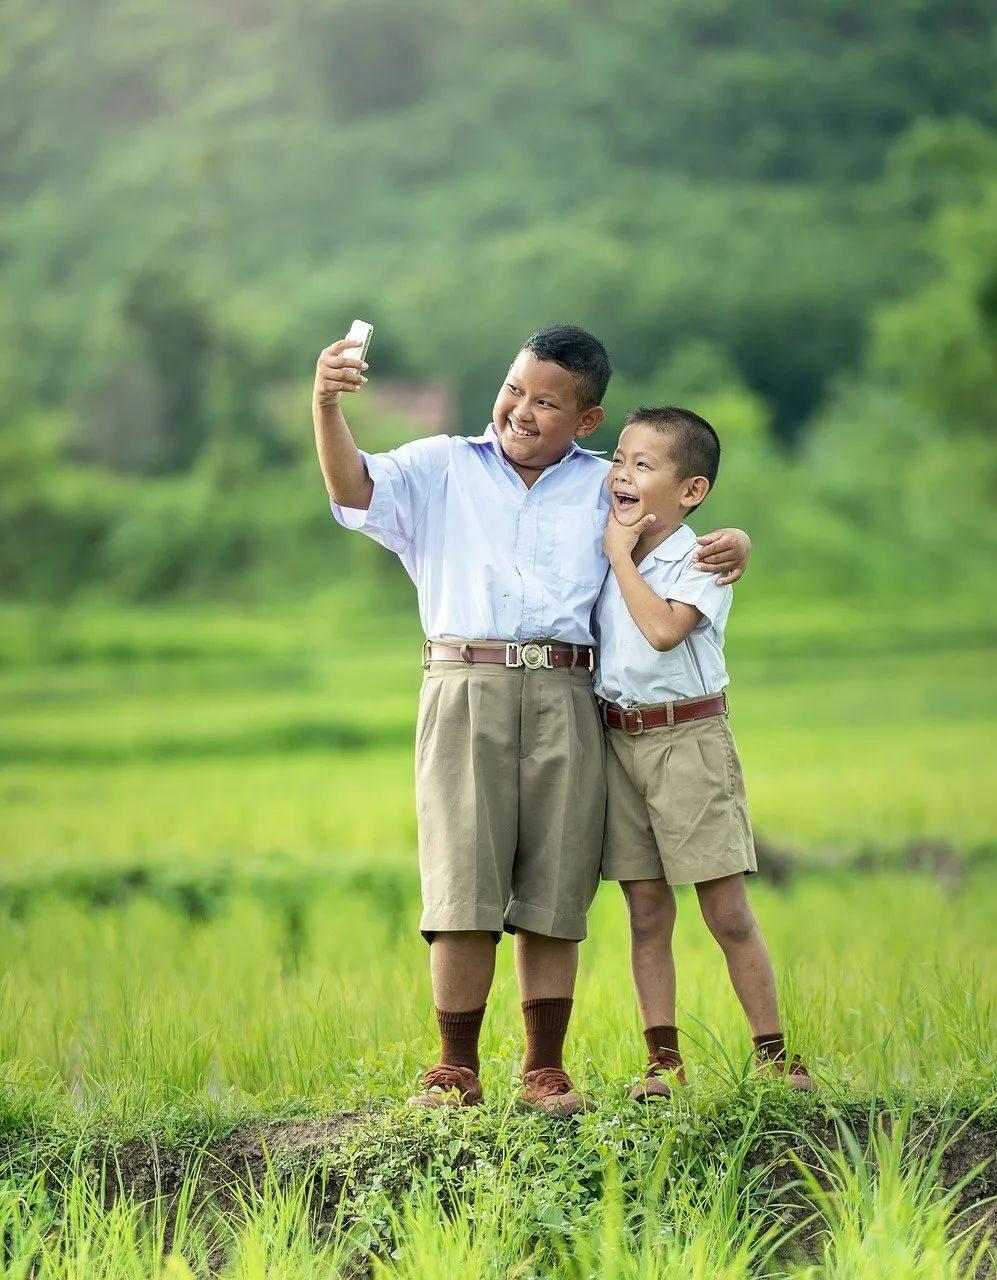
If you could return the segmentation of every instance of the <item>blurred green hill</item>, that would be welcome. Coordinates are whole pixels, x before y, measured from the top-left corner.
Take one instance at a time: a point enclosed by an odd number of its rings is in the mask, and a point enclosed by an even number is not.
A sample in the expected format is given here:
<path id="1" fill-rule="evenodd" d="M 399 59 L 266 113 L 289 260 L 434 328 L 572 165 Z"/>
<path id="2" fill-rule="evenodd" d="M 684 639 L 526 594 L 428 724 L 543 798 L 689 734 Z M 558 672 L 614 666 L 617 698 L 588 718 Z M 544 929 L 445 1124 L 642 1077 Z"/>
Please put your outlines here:
<path id="1" fill-rule="evenodd" d="M 928 592 L 971 581 L 996 547 L 997 428 L 997 14 L 989 3 L 731 0 L 554 0 L 486 6 L 467 0 L 318 0 L 145 3 L 8 0 L 0 91 L 0 580 L 5 595 L 57 600 L 93 588 L 131 599 L 295 589 L 371 568 L 395 584 L 398 568 L 333 528 L 311 449 L 310 388 L 316 354 L 359 314 L 376 323 L 371 375 L 453 385 L 461 430 L 481 430 L 507 363 L 526 334 L 557 319 L 584 323 L 605 339 L 615 366 L 602 448 L 627 408 L 640 401 L 686 401 L 714 420 L 728 447 L 719 489 L 701 513 L 703 527 L 738 522 L 756 536 L 758 580 L 806 590 L 878 590 L 904 573 Z M 362 441 L 385 448 L 412 429 L 355 401 L 348 406 Z"/>

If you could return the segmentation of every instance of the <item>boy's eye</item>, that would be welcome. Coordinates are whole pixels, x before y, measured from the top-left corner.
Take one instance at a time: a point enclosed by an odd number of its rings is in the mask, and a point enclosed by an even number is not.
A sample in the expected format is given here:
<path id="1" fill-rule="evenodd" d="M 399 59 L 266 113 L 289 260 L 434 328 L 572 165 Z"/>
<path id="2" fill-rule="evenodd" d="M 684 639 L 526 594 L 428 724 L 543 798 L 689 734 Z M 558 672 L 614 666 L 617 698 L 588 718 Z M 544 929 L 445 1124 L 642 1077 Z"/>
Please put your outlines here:
<path id="1" fill-rule="evenodd" d="M 515 394 L 519 394 L 519 388 L 513 384 L 507 382 L 507 388 Z"/>
<path id="2" fill-rule="evenodd" d="M 649 464 L 645 463 L 647 462 L 640 461 L 635 465 L 639 468 L 643 467 L 645 469 L 649 469 Z"/>

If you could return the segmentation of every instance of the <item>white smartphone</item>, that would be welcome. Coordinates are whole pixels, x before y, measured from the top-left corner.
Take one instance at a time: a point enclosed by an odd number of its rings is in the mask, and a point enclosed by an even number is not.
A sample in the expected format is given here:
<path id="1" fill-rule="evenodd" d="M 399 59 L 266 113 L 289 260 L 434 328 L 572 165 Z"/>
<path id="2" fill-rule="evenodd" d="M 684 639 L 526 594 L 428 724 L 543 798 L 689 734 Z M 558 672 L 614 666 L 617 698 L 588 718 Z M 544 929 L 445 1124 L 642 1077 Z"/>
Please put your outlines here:
<path id="1" fill-rule="evenodd" d="M 373 331 L 373 325 L 360 319 L 354 319 L 347 335 L 348 339 L 361 341 L 362 345 L 359 349 L 348 353 L 351 357 L 365 360 Z"/>

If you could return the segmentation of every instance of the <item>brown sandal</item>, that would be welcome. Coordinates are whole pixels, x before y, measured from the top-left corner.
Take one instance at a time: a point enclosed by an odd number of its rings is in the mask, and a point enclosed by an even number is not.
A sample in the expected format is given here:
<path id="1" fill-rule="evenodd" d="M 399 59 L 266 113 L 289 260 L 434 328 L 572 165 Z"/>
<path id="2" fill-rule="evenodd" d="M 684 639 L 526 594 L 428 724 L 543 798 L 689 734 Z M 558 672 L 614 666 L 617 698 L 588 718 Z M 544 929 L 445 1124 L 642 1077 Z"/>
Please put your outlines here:
<path id="1" fill-rule="evenodd" d="M 790 1088 L 800 1091 L 813 1091 L 814 1083 L 798 1053 L 794 1053 L 788 1063 L 784 1054 L 776 1057 L 759 1056 L 756 1068 L 757 1074 L 763 1077 L 770 1077 L 784 1080 Z"/>
<path id="2" fill-rule="evenodd" d="M 469 1068 L 440 1064 L 428 1070 L 424 1078 L 422 1093 L 408 1099 L 408 1105 L 428 1107 L 453 1106 L 474 1106 L 483 1101 L 483 1090 L 477 1074 Z"/>
<path id="3" fill-rule="evenodd" d="M 560 1068 L 542 1067 L 524 1074 L 521 1099 L 524 1104 L 537 1108 L 553 1115 L 568 1116 L 593 1109 L 595 1104 L 591 1098 L 575 1089 L 567 1073 Z"/>
<path id="4" fill-rule="evenodd" d="M 681 1057 L 676 1051 L 662 1047 L 653 1054 L 644 1079 L 635 1086 L 630 1095 L 633 1101 L 646 1101 L 659 1098 L 666 1099 L 671 1097 L 673 1085 L 687 1086 L 687 1082 Z M 666 1073 L 671 1083 L 662 1078 Z"/>

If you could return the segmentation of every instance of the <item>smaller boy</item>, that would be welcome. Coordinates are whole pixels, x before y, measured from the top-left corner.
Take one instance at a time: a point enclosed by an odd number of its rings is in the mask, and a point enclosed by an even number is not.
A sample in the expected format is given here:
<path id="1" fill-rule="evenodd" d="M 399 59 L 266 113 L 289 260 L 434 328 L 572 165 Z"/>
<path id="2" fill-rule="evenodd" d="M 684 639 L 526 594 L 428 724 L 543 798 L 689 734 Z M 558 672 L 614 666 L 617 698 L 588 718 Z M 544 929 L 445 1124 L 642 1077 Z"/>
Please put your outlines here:
<path id="1" fill-rule="evenodd" d="M 699 507 L 716 480 L 721 446 L 713 427 L 693 412 L 676 407 L 638 408 L 627 416 L 608 479 L 612 503 L 603 546 L 612 566 L 595 609 L 600 657 L 595 687 L 606 726 L 608 805 L 601 877 L 621 882 L 630 917 L 632 969 L 649 1057 L 646 1075 L 631 1094 L 636 1101 L 670 1097 L 671 1084 L 686 1084 L 675 1024 L 675 973 L 671 943 L 676 910 L 673 885 L 694 883 L 705 921 L 724 952 L 730 977 L 752 1031 L 759 1072 L 784 1078 L 793 1089 L 811 1090 L 812 1081 L 797 1053 L 787 1061 L 771 960 L 746 896 L 745 875 L 757 869 L 740 762 L 727 720 L 723 634 L 734 591 L 691 567 L 698 540 L 684 519 Z"/>

